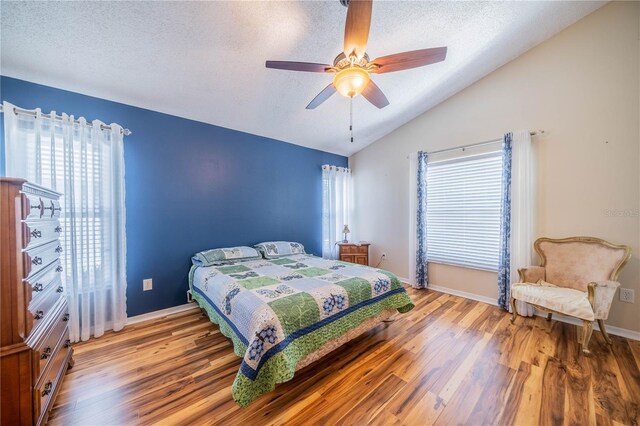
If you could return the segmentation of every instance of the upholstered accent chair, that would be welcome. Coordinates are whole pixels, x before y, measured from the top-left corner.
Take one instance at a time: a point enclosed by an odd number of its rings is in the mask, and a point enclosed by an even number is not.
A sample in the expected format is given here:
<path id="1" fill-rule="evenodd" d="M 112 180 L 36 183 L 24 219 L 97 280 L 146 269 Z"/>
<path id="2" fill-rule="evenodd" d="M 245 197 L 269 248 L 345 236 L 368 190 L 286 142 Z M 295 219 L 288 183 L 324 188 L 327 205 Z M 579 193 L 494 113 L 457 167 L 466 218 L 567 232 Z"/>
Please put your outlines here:
<path id="1" fill-rule="evenodd" d="M 517 317 L 516 300 L 527 302 L 539 310 L 547 313 L 547 320 L 551 320 L 553 312 L 578 318 L 583 321 L 581 340 L 583 354 L 589 354 L 588 346 L 592 332 L 593 322 L 597 321 L 606 342 L 611 346 L 611 340 L 606 331 L 604 322 L 607 318 L 616 291 L 620 284 L 617 281 L 619 273 L 630 257 L 631 249 L 627 246 L 613 244 L 597 238 L 589 237 L 573 237 L 562 239 L 541 238 L 535 241 L 534 247 L 541 260 L 541 266 L 531 266 L 519 269 L 519 283 L 512 283 L 511 291 L 512 324 Z"/>

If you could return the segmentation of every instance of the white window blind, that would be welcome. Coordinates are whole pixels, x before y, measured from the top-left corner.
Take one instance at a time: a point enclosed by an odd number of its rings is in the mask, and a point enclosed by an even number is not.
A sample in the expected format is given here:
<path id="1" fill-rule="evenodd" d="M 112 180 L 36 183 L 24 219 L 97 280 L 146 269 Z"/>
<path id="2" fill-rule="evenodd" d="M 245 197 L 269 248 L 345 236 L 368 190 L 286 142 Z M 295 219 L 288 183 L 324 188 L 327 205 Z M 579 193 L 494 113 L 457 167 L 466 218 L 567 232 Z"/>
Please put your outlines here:
<path id="1" fill-rule="evenodd" d="M 502 156 L 501 151 L 477 156 L 440 162 L 430 163 L 427 169 L 427 229 L 428 261 L 494 271 L 497 270 L 499 258 L 501 190 Z"/>
<path id="2" fill-rule="evenodd" d="M 34 176 L 39 173 L 40 177 L 39 181 L 45 186 L 63 192 L 60 202 L 63 207 L 67 197 L 64 191 L 64 184 L 61 178 L 66 179 L 65 169 L 69 169 L 69 161 L 78 166 L 78 175 L 73 177 L 79 188 L 82 184 L 82 179 L 86 180 L 87 199 L 93 201 L 92 206 L 87 203 L 77 202 L 78 208 L 73 210 L 65 209 L 59 220 L 63 230 L 60 240 L 64 248 L 61 257 L 64 267 L 63 279 L 70 280 L 74 264 L 81 273 L 93 272 L 97 269 L 102 269 L 103 263 L 109 264 L 111 260 L 111 252 L 108 237 L 111 228 L 104 229 L 102 215 L 99 210 L 108 210 L 108 205 L 102 199 L 102 194 L 95 190 L 101 179 L 104 172 L 102 153 L 92 144 L 88 145 L 91 149 L 73 151 L 73 158 L 66 158 L 60 128 L 52 138 L 49 133 L 50 123 L 43 123 L 40 141 L 35 140 L 33 144 L 34 151 L 29 154 L 38 161 L 27 164 L 27 170 Z M 82 255 L 71 259 L 74 252 L 72 245 L 72 232 L 74 232 L 75 242 Z M 109 278 L 101 285 L 109 289 L 113 283 Z"/>

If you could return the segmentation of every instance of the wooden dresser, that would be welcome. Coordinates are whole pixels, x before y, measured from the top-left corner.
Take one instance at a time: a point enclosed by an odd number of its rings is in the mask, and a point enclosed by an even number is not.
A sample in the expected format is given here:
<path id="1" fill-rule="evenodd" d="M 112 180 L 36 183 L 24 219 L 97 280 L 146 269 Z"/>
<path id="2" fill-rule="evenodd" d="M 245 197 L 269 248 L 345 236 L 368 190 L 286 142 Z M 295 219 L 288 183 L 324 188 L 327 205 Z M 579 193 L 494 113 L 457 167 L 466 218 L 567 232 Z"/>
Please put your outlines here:
<path id="1" fill-rule="evenodd" d="M 1 425 L 23 425 L 44 424 L 68 367 L 73 364 L 68 325 L 69 317 L 64 289 L 61 280 L 62 265 L 60 259 L 62 248 L 59 239 L 62 229 L 58 219 L 61 212 L 59 201 L 60 194 L 36 185 L 31 184 L 22 179 L 0 178 L 0 263 L 1 269 L 0 298 L 0 421 Z"/>
<path id="2" fill-rule="evenodd" d="M 364 265 L 369 265 L 369 243 L 338 243 L 339 247 L 339 260 Z"/>

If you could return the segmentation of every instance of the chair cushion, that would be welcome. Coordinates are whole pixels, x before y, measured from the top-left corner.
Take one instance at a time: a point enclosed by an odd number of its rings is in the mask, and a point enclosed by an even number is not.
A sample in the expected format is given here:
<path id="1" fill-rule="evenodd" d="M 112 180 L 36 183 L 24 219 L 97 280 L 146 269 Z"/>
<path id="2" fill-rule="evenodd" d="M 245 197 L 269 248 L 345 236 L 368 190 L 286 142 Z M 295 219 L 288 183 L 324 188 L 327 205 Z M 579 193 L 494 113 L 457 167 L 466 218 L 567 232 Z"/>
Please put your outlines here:
<path id="1" fill-rule="evenodd" d="M 592 321 L 595 319 L 593 310 L 588 299 L 587 293 L 574 289 L 556 286 L 541 280 L 539 283 L 513 283 L 511 289 L 511 294 L 513 298 L 561 313 L 588 321 Z"/>

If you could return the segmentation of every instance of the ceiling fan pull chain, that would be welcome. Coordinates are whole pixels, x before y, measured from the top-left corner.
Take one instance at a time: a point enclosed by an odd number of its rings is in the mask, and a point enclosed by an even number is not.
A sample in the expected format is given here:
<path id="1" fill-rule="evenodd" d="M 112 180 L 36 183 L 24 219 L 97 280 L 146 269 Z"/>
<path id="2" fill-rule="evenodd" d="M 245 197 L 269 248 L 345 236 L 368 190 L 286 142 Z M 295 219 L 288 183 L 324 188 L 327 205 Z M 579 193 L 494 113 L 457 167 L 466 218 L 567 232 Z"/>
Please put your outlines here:
<path id="1" fill-rule="evenodd" d="M 349 128 L 350 132 L 350 140 L 352 144 L 354 142 L 353 131 L 353 97 L 350 97 L 350 124 Z"/>

